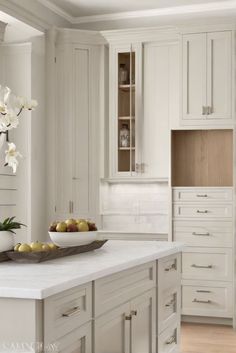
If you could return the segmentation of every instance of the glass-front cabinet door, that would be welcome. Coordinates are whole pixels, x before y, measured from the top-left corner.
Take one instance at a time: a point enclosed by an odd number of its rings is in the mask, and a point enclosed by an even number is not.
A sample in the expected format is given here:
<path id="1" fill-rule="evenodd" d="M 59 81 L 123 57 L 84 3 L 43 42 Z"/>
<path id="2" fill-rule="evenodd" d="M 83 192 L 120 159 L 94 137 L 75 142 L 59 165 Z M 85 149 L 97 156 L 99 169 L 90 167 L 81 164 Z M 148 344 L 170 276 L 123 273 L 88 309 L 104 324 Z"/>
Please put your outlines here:
<path id="1" fill-rule="evenodd" d="M 110 148 L 111 176 L 122 177 L 136 176 L 139 172 L 139 128 L 141 108 L 142 104 L 141 85 L 142 70 L 141 65 L 141 46 L 137 45 L 128 45 L 126 46 L 113 48 L 111 51 L 112 58 L 110 58 L 114 65 L 111 71 L 110 84 L 111 91 L 110 92 L 110 108 L 111 124 L 110 137 L 111 141 Z"/>

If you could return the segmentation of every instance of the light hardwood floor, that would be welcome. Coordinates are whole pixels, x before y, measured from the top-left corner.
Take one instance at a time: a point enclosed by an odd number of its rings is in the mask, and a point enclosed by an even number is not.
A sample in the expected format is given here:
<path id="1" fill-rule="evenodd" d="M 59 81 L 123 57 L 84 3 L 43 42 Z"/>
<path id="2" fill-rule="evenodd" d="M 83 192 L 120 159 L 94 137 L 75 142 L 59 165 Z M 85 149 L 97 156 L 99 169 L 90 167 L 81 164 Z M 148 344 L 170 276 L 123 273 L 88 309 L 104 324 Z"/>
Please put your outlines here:
<path id="1" fill-rule="evenodd" d="M 227 326 L 215 325 L 207 325 L 195 324 L 183 323 L 181 333 L 181 353 L 236 353 L 236 331 L 234 331 L 232 327 Z"/>

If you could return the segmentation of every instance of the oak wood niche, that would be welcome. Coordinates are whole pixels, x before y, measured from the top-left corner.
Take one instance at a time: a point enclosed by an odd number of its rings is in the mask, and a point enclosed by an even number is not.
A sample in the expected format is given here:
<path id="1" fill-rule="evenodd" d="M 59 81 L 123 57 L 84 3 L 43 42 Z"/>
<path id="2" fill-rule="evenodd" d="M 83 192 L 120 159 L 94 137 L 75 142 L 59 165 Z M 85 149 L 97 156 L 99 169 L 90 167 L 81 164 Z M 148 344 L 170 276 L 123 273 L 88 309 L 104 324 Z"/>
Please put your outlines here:
<path id="1" fill-rule="evenodd" d="M 184 130 L 172 131 L 172 150 L 171 154 L 172 166 L 172 186 L 191 187 L 217 186 L 222 187 L 233 186 L 233 131 L 224 129 L 225 130 Z"/>

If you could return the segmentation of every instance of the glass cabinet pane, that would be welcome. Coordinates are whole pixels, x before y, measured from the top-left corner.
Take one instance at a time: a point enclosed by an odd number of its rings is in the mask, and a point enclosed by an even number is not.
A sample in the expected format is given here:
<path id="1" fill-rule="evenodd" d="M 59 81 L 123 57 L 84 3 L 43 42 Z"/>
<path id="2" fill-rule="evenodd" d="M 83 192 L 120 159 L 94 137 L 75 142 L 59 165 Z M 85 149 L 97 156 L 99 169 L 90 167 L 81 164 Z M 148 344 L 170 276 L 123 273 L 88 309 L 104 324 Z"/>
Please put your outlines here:
<path id="1" fill-rule="evenodd" d="M 118 128 L 118 172 L 130 172 L 130 173 L 135 171 L 135 53 L 131 51 L 130 52 L 120 53 L 118 55 L 118 114 L 117 118 Z"/>

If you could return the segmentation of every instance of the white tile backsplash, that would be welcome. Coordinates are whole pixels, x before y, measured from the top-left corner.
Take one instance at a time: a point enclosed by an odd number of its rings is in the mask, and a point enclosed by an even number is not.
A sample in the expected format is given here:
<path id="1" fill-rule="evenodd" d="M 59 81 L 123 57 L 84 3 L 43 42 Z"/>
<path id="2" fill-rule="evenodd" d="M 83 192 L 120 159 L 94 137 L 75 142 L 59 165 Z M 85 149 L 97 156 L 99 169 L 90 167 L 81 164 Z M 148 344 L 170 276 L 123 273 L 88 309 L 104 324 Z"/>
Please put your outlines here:
<path id="1" fill-rule="evenodd" d="M 152 183 L 148 184 L 138 183 L 124 183 L 110 184 L 105 182 L 101 184 L 101 202 L 100 207 L 102 219 L 102 228 L 106 230 L 132 232 L 155 232 L 168 233 L 168 202 L 169 192 L 167 183 Z"/>

